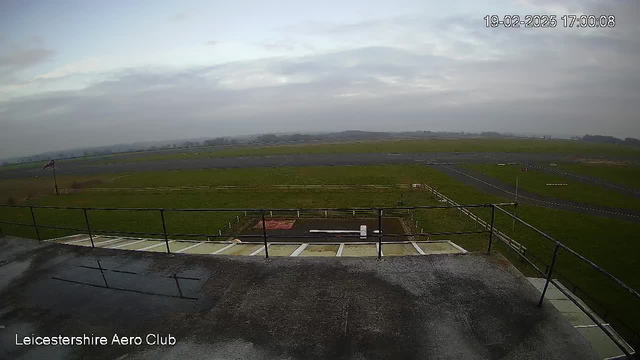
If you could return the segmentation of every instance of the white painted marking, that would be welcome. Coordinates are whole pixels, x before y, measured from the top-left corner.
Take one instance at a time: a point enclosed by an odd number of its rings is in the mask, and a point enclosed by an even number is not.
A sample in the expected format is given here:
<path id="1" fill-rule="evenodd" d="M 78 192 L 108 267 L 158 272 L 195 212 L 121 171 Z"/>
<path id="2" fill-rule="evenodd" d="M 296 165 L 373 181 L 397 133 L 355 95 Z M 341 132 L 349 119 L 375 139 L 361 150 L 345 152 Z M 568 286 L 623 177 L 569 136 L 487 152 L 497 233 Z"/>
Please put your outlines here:
<path id="1" fill-rule="evenodd" d="M 296 257 L 300 255 L 308 246 L 310 244 L 306 243 L 304 243 L 298 247 L 290 256 L 291 257 Z"/>
<path id="2" fill-rule="evenodd" d="M 578 328 L 587 328 L 598 327 L 598 325 L 594 324 L 591 324 L 587 325 L 576 325 L 573 327 Z M 608 326 L 611 324 L 607 323 L 604 323 L 603 326 Z"/>
<path id="3" fill-rule="evenodd" d="M 412 241 L 411 243 L 419 254 L 424 255 L 425 255 L 424 251 L 417 245 L 415 241 Z"/>
<path id="4" fill-rule="evenodd" d="M 134 251 L 145 251 L 154 248 L 164 245 L 166 245 L 166 242 L 159 240 L 158 239 L 159 244 L 157 244 L 151 245 Z M 175 241 L 171 240 L 167 242 L 169 243 L 173 243 Z"/>
<path id="5" fill-rule="evenodd" d="M 176 253 L 182 253 L 194 248 L 202 245 L 205 242 L 200 242 L 193 245 L 187 247 L 180 250 L 176 251 Z"/>
<path id="6" fill-rule="evenodd" d="M 57 238 L 53 238 L 44 240 L 42 241 L 49 242 L 61 242 L 61 241 L 66 239 L 75 238 L 79 236 L 84 236 L 88 237 L 88 235 L 80 234 L 76 234 L 74 235 L 70 235 L 62 237 Z"/>
<path id="7" fill-rule="evenodd" d="M 322 230 L 309 230 L 310 233 L 320 233 L 339 234 L 348 234 L 352 233 L 359 234 L 360 232 L 360 230 L 324 230 L 320 229 Z"/>
<path id="8" fill-rule="evenodd" d="M 447 240 L 447 244 L 448 243 L 452 246 L 457 249 L 463 254 L 465 254 L 469 252 L 467 251 L 458 245 L 454 243 L 449 240 Z"/>
<path id="9" fill-rule="evenodd" d="M 341 243 L 338 250 L 336 254 L 337 257 L 341 257 L 344 249 L 345 244 L 343 243 Z"/>
<path id="10" fill-rule="evenodd" d="M 99 242 L 95 242 L 94 240 L 94 245 L 97 246 L 104 245 L 115 242 L 123 240 L 124 239 L 119 238 L 115 238 L 115 239 Z"/>
<path id="11" fill-rule="evenodd" d="M 220 253 L 236 245 L 236 243 L 232 243 L 228 245 L 211 253 L 211 255 L 215 255 Z"/>
<path id="12" fill-rule="evenodd" d="M 260 248 L 253 252 L 248 255 L 250 256 L 254 256 L 258 254 L 263 251 L 264 251 L 265 247 L 263 246 L 260 247 Z M 269 243 L 269 245 L 267 247 L 271 245 Z"/>
<path id="13" fill-rule="evenodd" d="M 381 256 L 384 256 L 384 254 L 382 250 L 380 250 L 380 244 L 378 243 L 376 243 L 376 247 L 377 251 L 379 251 Z"/>
<path id="14" fill-rule="evenodd" d="M 112 247 L 109 247 L 107 248 L 116 249 L 124 247 L 135 244 L 146 241 L 146 239 L 142 239 L 144 240 L 139 240 L 126 243 L 117 245 Z"/>
<path id="15" fill-rule="evenodd" d="M 65 242 L 62 243 L 64 244 L 71 245 L 77 243 L 88 240 L 90 240 L 90 237 L 88 236 L 85 238 L 76 240 Z"/>

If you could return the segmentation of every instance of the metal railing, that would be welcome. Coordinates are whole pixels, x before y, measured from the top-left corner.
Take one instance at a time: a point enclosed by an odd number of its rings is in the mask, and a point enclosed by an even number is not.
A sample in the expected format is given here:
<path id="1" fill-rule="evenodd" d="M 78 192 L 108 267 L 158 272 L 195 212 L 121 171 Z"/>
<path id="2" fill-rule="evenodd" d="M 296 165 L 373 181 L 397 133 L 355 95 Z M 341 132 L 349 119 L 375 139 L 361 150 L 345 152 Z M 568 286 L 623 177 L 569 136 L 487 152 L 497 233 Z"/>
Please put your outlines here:
<path id="1" fill-rule="evenodd" d="M 634 349 L 640 344 L 638 334 L 631 330 L 627 325 L 620 321 L 626 328 L 626 330 L 631 332 L 631 339 L 629 339 L 634 344 L 630 351 L 624 343 L 618 338 L 618 334 L 613 332 L 596 316 L 571 294 L 569 290 L 559 284 L 557 280 L 553 279 L 554 271 L 560 250 L 570 254 L 593 269 L 600 273 L 622 289 L 631 294 L 636 300 L 640 300 L 640 293 L 626 284 L 621 280 L 595 263 L 559 241 L 513 214 L 504 209 L 498 204 L 491 209 L 497 210 L 525 226 L 550 241 L 553 245 L 553 250 L 550 264 L 545 266 L 544 271 L 526 256 L 531 254 L 525 254 L 515 251 L 518 256 L 525 261 L 537 272 L 545 278 L 544 286 L 538 304 L 540 308 L 542 306 L 549 284 L 552 284 L 590 318 L 615 344 L 624 354 L 627 358 L 631 359 L 635 358 L 635 353 Z M 494 219 L 492 215 L 492 224 Z"/>
<path id="2" fill-rule="evenodd" d="M 32 224 L 0 221 L 0 224 L 5 224 L 30 227 L 34 228 L 38 240 L 42 240 L 40 228 L 70 231 L 88 232 L 92 247 L 96 247 L 92 237 L 96 234 L 141 235 L 161 236 L 165 242 L 167 252 L 171 253 L 169 245 L 169 237 L 187 237 L 226 238 L 230 235 L 214 234 L 187 234 L 166 232 L 165 212 L 241 212 L 259 215 L 262 226 L 262 234 L 234 234 L 239 238 L 257 239 L 264 244 L 265 257 L 268 258 L 269 238 L 326 239 L 327 235 L 272 235 L 268 233 L 265 213 L 272 217 L 274 212 L 294 212 L 299 217 L 301 212 L 309 212 L 315 214 L 323 214 L 328 217 L 328 212 L 346 214 L 364 214 L 375 215 L 378 221 L 377 244 L 378 258 L 382 257 L 383 238 L 404 238 L 418 236 L 488 234 L 488 242 L 487 253 L 490 253 L 494 236 L 502 236 L 495 228 L 496 210 L 500 211 L 553 243 L 554 247 L 551 264 L 546 266 L 544 271 L 529 258 L 535 256 L 522 250 L 522 245 L 514 246 L 515 241 L 502 241 L 522 259 L 546 279 L 538 305 L 542 306 L 549 284 L 552 284 L 588 316 L 621 350 L 629 358 L 633 358 L 634 353 L 625 346 L 612 331 L 562 287 L 552 278 L 559 251 L 565 251 L 607 277 L 611 281 L 640 301 L 640 294 L 622 281 L 587 258 L 538 229 L 503 208 L 505 206 L 517 206 L 517 203 L 475 204 L 462 205 L 453 203 L 445 205 L 343 208 L 315 208 L 311 209 L 295 208 L 275 208 L 271 209 L 239 208 L 118 208 L 41 206 L 15 205 L 0 205 L 0 207 L 29 209 Z M 383 220 L 385 214 L 397 214 L 404 211 L 418 210 L 457 209 L 466 211 L 467 215 L 472 216 L 468 209 L 475 208 L 491 208 L 491 219 L 489 223 L 484 223 L 485 230 L 471 231 L 428 232 L 394 233 L 383 233 Z M 91 227 L 88 214 L 92 211 L 121 211 L 158 212 L 163 232 L 141 232 L 96 230 Z M 79 210 L 83 212 L 85 225 L 84 229 L 38 224 L 34 209 Z M 341 236 L 348 238 L 358 238 L 359 234 Z M 637 334 L 632 331 L 635 342 L 639 339 Z M 0 237 L 5 235 L 0 227 Z"/>
<path id="3" fill-rule="evenodd" d="M 378 258 L 382 257 L 382 238 L 400 238 L 451 235 L 465 235 L 489 233 L 489 252 L 491 248 L 492 229 L 473 231 L 414 232 L 406 233 L 384 233 L 382 227 L 382 220 L 385 214 L 397 215 L 401 212 L 415 210 L 426 210 L 460 208 L 492 208 L 492 218 L 495 214 L 495 206 L 504 206 L 517 205 L 514 203 L 501 203 L 497 204 L 442 205 L 420 206 L 388 207 L 334 208 L 265 208 L 261 209 L 251 208 L 119 208 L 85 207 L 40 206 L 30 205 L 0 205 L 0 207 L 29 209 L 32 223 L 21 223 L 1 220 L 0 224 L 30 227 L 34 228 L 38 240 L 42 241 L 41 229 L 87 232 L 92 246 L 95 247 L 94 238 L 95 234 L 114 235 L 158 236 L 164 239 L 167 253 L 171 253 L 169 245 L 169 237 L 185 237 L 228 238 L 229 234 L 222 234 L 220 230 L 217 234 L 195 233 L 168 233 L 166 225 L 165 212 L 211 212 L 244 213 L 246 217 L 250 213 L 258 215 L 262 224 L 262 234 L 234 234 L 233 236 L 238 238 L 261 239 L 265 246 L 265 257 L 269 258 L 268 245 L 270 237 L 300 239 L 327 239 L 326 235 L 319 234 L 305 235 L 271 235 L 267 232 L 266 219 L 266 212 L 272 218 L 273 212 L 280 213 L 295 213 L 299 218 L 301 213 L 309 213 L 327 217 L 330 212 L 339 215 L 352 214 L 353 216 L 374 215 L 378 218 L 378 231 L 376 236 L 378 245 Z M 147 232 L 104 230 L 95 229 L 90 224 L 88 213 L 92 211 L 111 211 L 158 212 L 160 222 L 162 226 L 162 232 Z M 82 211 L 85 224 L 85 228 L 76 228 L 38 224 L 35 214 L 33 209 L 74 210 Z M 346 234 L 341 236 L 347 238 L 359 238 L 358 234 L 350 235 Z M 0 227 L 0 235 L 3 231 Z"/>

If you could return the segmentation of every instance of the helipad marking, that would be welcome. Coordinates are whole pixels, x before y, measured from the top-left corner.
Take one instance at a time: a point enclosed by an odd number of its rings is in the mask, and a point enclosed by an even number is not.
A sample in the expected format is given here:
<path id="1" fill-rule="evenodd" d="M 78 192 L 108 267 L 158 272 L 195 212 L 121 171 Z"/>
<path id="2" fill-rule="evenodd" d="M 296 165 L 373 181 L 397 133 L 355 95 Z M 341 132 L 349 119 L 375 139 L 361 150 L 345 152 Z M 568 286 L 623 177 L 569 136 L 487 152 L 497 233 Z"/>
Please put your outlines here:
<path id="1" fill-rule="evenodd" d="M 344 249 L 345 244 L 343 243 L 341 243 L 338 250 L 336 254 L 336 257 L 341 257 Z"/>
<path id="2" fill-rule="evenodd" d="M 176 252 L 176 253 L 180 253 L 185 252 L 189 250 L 199 246 L 203 244 L 204 244 L 204 242 L 200 242 L 195 244 L 179 250 L 177 251 Z"/>
<path id="3" fill-rule="evenodd" d="M 309 244 L 307 243 L 305 243 L 301 245 L 290 255 L 292 257 L 296 257 L 300 255 L 308 246 Z"/>
<path id="4" fill-rule="evenodd" d="M 133 251 L 144 251 L 161 246 L 166 244 L 165 242 L 159 241 L 161 243 L 152 245 Z M 171 240 L 167 242 L 169 243 L 173 243 L 174 241 L 175 240 Z"/>
<path id="5" fill-rule="evenodd" d="M 228 245 L 211 253 L 211 255 L 215 255 L 224 251 L 236 245 L 236 243 L 232 243 Z"/>

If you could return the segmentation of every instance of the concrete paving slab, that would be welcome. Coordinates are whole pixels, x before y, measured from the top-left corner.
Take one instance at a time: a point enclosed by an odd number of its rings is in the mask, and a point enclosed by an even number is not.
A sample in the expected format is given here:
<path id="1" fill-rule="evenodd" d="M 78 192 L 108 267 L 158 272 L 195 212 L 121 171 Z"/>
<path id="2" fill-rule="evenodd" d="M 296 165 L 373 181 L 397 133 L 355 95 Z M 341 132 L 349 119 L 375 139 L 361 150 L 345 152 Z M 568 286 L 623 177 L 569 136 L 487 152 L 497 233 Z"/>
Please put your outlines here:
<path id="1" fill-rule="evenodd" d="M 59 243 L 73 243 L 77 241 L 80 241 L 85 240 L 89 238 L 89 235 L 83 234 L 77 234 L 73 235 L 67 236 L 61 238 L 51 239 L 47 241 L 51 241 Z"/>
<path id="2" fill-rule="evenodd" d="M 395 256 L 416 255 L 420 255 L 412 244 L 408 243 L 409 244 L 382 244 L 382 251 L 385 256 Z"/>
<path id="3" fill-rule="evenodd" d="M 323 245 L 311 244 L 298 256 L 303 257 L 335 257 L 339 248 L 339 245 Z"/>
<path id="4" fill-rule="evenodd" d="M 618 347 L 599 327 L 595 326 L 596 327 L 583 327 L 577 329 L 592 345 L 601 358 L 605 359 L 618 356 L 625 355 Z"/>
<path id="5" fill-rule="evenodd" d="M 91 246 L 91 242 L 89 238 L 87 237 L 88 238 L 80 241 L 75 241 L 66 245 L 84 246 Z M 64 243 L 66 242 L 61 242 Z"/>
<path id="6" fill-rule="evenodd" d="M 378 254 L 376 245 L 372 244 L 355 245 L 345 244 L 341 257 L 364 257 L 377 256 Z"/>
<path id="7" fill-rule="evenodd" d="M 146 240 L 142 242 L 138 242 L 118 249 L 127 250 L 137 250 L 156 244 L 160 243 L 160 241 L 158 240 Z"/>
<path id="8" fill-rule="evenodd" d="M 582 313 L 582 310 L 570 300 L 566 298 L 564 299 L 547 299 L 550 303 L 554 305 L 561 313 Z"/>
<path id="9" fill-rule="evenodd" d="M 229 245 L 229 243 L 211 242 L 206 242 L 199 246 L 185 251 L 184 253 L 189 254 L 210 254 L 223 248 Z"/>
<path id="10" fill-rule="evenodd" d="M 117 240 L 115 241 L 99 241 L 97 242 L 94 238 L 94 243 L 96 247 L 109 247 L 121 245 L 128 243 L 132 242 L 131 241 L 130 239 L 121 239 L 123 238 L 117 239 L 118 240 L 112 238 L 111 240 Z"/>
<path id="11" fill-rule="evenodd" d="M 447 242 L 439 242 L 437 243 L 416 243 L 418 247 L 422 249 L 425 254 L 457 254 L 461 253 L 461 251 Z"/>
<path id="12" fill-rule="evenodd" d="M 217 254 L 218 255 L 249 255 L 255 251 L 263 247 L 263 245 L 253 244 L 236 244 L 236 245 L 229 248 Z"/>
<path id="13" fill-rule="evenodd" d="M 296 244 L 288 245 L 274 244 L 276 245 L 270 245 L 268 249 L 269 255 L 270 256 L 289 256 L 300 246 Z M 263 255 L 263 252 L 259 253 Z"/>

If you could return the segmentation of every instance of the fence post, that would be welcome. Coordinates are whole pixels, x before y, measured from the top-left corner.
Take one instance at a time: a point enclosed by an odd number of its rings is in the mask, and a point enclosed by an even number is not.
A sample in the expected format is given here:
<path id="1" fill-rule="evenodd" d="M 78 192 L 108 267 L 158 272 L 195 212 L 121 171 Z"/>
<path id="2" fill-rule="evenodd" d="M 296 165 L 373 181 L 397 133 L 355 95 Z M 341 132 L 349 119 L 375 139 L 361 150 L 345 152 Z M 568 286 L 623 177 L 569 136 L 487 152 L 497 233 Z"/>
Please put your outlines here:
<path id="1" fill-rule="evenodd" d="M 39 230 L 34 213 L 33 208 L 34 207 L 30 206 L 30 210 L 34 227 L 35 228 L 38 240 L 41 241 L 41 238 Z"/>
<path id="2" fill-rule="evenodd" d="M 381 259 L 382 253 L 382 209 L 378 209 L 378 259 Z"/>
<path id="3" fill-rule="evenodd" d="M 4 237 L 4 235 L 1 226 L 0 228 L 0 238 L 3 237 Z"/>
<path id="4" fill-rule="evenodd" d="M 265 254 L 265 258 L 269 259 L 268 250 L 268 243 L 267 239 L 268 239 L 266 231 L 266 225 L 264 211 L 265 210 L 261 210 L 262 227 L 263 231 L 264 244 Z"/>
<path id="5" fill-rule="evenodd" d="M 84 216 L 87 228 L 90 237 L 91 245 L 92 243 L 92 248 L 95 248 L 95 246 L 92 235 L 92 230 L 91 230 L 89 222 L 86 208 L 83 209 L 84 215 Z"/>
<path id="6" fill-rule="evenodd" d="M 549 284 L 551 280 L 553 271 L 558 253 L 559 248 L 560 246 L 558 242 L 556 242 L 553 256 L 552 261 L 549 268 L 546 281 L 537 307 L 541 307 Z"/>
<path id="7" fill-rule="evenodd" d="M 164 215 L 164 209 L 160 209 L 160 213 L 161 217 L 163 230 L 165 241 L 167 252 L 168 253 L 170 253 L 170 249 L 168 243 L 168 239 L 165 222 Z"/>
<path id="8" fill-rule="evenodd" d="M 491 219 L 490 230 L 488 247 L 487 254 L 490 254 L 491 249 L 492 245 L 492 241 L 494 230 L 495 210 L 495 205 L 492 204 L 491 207 L 492 211 L 491 212 Z"/>

